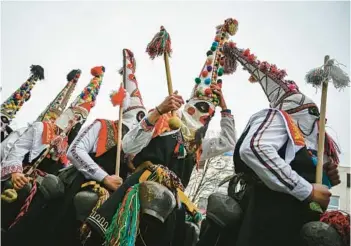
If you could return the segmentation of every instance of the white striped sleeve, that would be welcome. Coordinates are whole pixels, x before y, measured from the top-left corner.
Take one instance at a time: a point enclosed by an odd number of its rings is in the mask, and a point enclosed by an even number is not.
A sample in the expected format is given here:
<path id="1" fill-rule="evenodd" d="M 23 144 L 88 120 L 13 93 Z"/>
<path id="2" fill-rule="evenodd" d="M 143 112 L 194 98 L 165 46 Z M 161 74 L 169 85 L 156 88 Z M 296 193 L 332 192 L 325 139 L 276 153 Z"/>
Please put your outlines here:
<path id="1" fill-rule="evenodd" d="M 290 165 L 285 162 L 278 154 L 279 149 L 285 144 L 288 139 L 288 133 L 282 116 L 275 110 L 269 110 L 257 115 L 252 119 L 249 131 L 242 144 L 239 151 L 241 159 L 255 172 L 265 185 L 271 189 L 279 192 L 283 192 L 292 195 L 301 201 L 305 200 L 311 193 L 312 189 L 312 185 L 293 170 Z"/>

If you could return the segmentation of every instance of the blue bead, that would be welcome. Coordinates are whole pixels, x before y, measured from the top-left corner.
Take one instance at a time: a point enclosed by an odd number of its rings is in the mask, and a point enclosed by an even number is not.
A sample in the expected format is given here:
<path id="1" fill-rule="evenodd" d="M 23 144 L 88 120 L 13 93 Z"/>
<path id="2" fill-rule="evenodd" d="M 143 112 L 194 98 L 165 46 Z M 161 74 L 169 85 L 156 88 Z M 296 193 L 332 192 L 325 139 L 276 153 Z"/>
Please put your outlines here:
<path id="1" fill-rule="evenodd" d="M 218 42 L 213 42 L 212 45 L 213 46 L 217 47 L 218 46 Z"/>
<path id="2" fill-rule="evenodd" d="M 209 85 L 211 83 L 211 79 L 210 78 L 206 78 L 208 79 L 204 79 L 206 80 L 204 81 L 206 85 Z"/>

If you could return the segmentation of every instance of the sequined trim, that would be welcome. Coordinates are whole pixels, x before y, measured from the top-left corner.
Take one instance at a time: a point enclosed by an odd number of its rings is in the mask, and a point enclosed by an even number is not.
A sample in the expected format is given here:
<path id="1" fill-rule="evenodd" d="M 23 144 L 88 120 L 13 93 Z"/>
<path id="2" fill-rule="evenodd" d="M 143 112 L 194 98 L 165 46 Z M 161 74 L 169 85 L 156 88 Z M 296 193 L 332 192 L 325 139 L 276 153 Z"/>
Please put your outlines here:
<path id="1" fill-rule="evenodd" d="M 109 121 L 105 121 L 107 126 L 107 135 L 106 150 L 108 150 L 115 146 L 116 146 L 116 141 L 114 129 L 113 122 Z"/>

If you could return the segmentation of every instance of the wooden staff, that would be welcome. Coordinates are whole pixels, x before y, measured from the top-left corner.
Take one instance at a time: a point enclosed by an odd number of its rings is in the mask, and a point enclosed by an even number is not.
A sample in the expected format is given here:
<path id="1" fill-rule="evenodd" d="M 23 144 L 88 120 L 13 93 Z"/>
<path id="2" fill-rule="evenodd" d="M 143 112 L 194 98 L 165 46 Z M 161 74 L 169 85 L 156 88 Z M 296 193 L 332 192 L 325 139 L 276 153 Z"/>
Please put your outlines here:
<path id="1" fill-rule="evenodd" d="M 328 83 L 329 77 L 328 77 L 323 81 L 322 86 L 322 90 L 320 111 L 319 129 L 318 150 L 317 156 L 318 160 L 316 168 L 316 183 L 322 184 L 323 170 L 323 163 L 325 140 L 325 131 L 326 109 L 327 95 L 328 87 Z M 327 54 L 324 59 L 324 69 L 326 72 L 326 64 L 330 58 Z"/>
<path id="2" fill-rule="evenodd" d="M 115 173 L 118 177 L 119 176 L 120 166 L 121 147 L 122 135 L 122 130 L 123 112 L 123 101 L 122 101 L 119 108 L 118 128 L 117 135 L 118 133 L 117 144 L 117 151 L 116 162 Z M 123 88 L 123 83 L 122 81 L 120 87 Z M 122 76 L 125 77 L 125 75 Z"/>

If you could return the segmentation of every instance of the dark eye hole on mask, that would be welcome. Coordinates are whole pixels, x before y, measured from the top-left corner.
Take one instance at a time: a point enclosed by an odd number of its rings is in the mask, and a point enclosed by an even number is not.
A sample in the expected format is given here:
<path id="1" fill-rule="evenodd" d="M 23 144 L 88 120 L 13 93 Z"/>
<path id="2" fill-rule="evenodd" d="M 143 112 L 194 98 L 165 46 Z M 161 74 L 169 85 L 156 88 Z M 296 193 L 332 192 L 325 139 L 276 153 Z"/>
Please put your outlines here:
<path id="1" fill-rule="evenodd" d="M 4 117 L 1 117 L 1 121 L 6 124 L 10 122 L 9 121 L 6 117 L 2 116 Z"/>
<path id="2" fill-rule="evenodd" d="M 137 121 L 140 122 L 145 116 L 145 112 L 143 111 L 139 111 L 136 116 Z"/>
<path id="3" fill-rule="evenodd" d="M 209 104 L 205 102 L 196 102 L 194 106 L 202 113 L 208 113 L 209 111 Z"/>
<path id="4" fill-rule="evenodd" d="M 317 107 L 310 107 L 308 110 L 309 114 L 313 115 L 317 117 L 321 116 L 320 115 L 319 111 Z"/>

